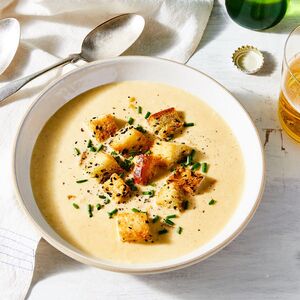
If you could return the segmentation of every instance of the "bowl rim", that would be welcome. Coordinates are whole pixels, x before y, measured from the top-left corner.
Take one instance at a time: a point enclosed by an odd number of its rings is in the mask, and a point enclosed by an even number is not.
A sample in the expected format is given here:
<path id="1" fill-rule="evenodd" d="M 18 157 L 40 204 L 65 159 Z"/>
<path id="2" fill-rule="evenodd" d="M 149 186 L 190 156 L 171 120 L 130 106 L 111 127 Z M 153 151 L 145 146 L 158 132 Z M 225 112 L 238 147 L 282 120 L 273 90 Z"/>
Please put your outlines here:
<path id="1" fill-rule="evenodd" d="M 104 270 L 121 273 L 140 275 L 152 274 L 168 272 L 184 268 L 200 262 L 215 254 L 221 250 L 234 240 L 246 227 L 254 215 L 261 201 L 266 183 L 266 170 L 265 157 L 261 140 L 257 129 L 248 112 L 231 92 L 221 84 L 210 76 L 200 71 L 193 67 L 177 62 L 168 59 L 144 56 L 122 56 L 93 62 L 76 68 L 57 78 L 43 89 L 35 98 L 32 104 L 30 105 L 20 123 L 14 140 L 13 149 L 13 158 L 12 162 L 13 176 L 13 183 L 14 189 L 19 206 L 25 214 L 30 222 L 40 235 L 50 244 L 59 251 L 72 258 L 84 264 L 98 267 Z M 151 264 L 142 268 L 131 268 L 127 266 L 120 266 L 118 267 L 105 263 L 98 262 L 96 266 L 92 260 L 97 259 L 82 255 L 65 246 L 45 231 L 38 223 L 26 207 L 21 195 L 16 174 L 16 159 L 17 151 L 16 147 L 23 125 L 27 118 L 29 113 L 39 100 L 45 94 L 58 83 L 74 73 L 78 72 L 96 65 L 118 62 L 120 60 L 145 60 L 157 62 L 166 62 L 172 64 L 176 64 L 185 67 L 206 77 L 217 85 L 232 98 L 243 112 L 254 130 L 255 136 L 259 144 L 261 163 L 261 180 L 256 200 L 247 216 L 245 216 L 243 221 L 239 227 L 226 239 L 221 243 L 216 246 L 205 253 L 189 259 L 184 262 L 169 263 L 164 267 L 151 266 Z"/>

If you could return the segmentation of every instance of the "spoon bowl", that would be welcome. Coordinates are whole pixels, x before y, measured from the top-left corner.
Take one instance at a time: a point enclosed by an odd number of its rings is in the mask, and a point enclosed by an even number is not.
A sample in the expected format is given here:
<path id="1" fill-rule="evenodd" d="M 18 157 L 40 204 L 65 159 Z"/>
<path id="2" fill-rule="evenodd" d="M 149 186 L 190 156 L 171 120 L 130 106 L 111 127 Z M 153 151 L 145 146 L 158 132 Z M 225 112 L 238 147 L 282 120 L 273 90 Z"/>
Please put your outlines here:
<path id="1" fill-rule="evenodd" d="M 105 58 L 112 58 L 120 55 L 132 45 L 138 38 L 144 29 L 145 21 L 143 17 L 139 15 L 133 14 L 123 14 L 125 15 L 120 15 L 105 22 L 98 26 L 94 29 L 87 35 L 83 41 L 80 56 L 85 60 L 89 62 Z"/>
<path id="2" fill-rule="evenodd" d="M 0 20 L 0 54 L 1 52 L 0 61 L 0 74 L 2 74 L 7 68 L 10 64 L 14 57 L 19 45 L 20 35 L 20 25 L 18 21 L 16 19 L 12 18 L 8 18 Z"/>

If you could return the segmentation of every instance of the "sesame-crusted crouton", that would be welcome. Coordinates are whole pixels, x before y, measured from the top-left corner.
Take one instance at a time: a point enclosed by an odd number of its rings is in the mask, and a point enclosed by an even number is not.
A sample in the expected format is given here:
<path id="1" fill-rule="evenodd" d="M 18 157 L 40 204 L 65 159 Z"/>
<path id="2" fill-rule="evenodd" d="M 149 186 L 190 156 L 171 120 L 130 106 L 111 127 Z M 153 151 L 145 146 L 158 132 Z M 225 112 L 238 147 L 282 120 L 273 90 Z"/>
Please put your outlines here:
<path id="1" fill-rule="evenodd" d="M 102 142 L 109 138 L 109 137 L 114 136 L 118 129 L 115 119 L 112 115 L 109 114 L 98 118 L 94 118 L 89 121 L 89 125 L 93 133 L 93 134 L 97 141 Z"/>
<path id="2" fill-rule="evenodd" d="M 152 155 L 144 154 L 142 154 L 136 157 L 135 166 L 133 170 L 133 175 L 135 183 L 138 184 L 147 185 L 150 181 L 157 173 L 158 169 L 161 164 L 160 160 Z"/>
<path id="3" fill-rule="evenodd" d="M 162 187 L 159 191 L 157 197 L 156 204 L 163 207 L 171 209 L 175 209 L 182 210 L 183 208 L 184 195 L 181 191 L 179 186 L 175 183 L 171 182 L 172 183 L 167 183 L 164 185 Z"/>
<path id="4" fill-rule="evenodd" d="M 192 149 L 192 148 L 184 144 L 162 141 L 155 141 L 151 149 L 152 155 L 156 157 L 161 160 L 162 163 L 168 167 L 171 167 L 178 162 L 182 161 L 183 159 L 191 153 Z"/>
<path id="5" fill-rule="evenodd" d="M 122 203 L 126 202 L 126 201 L 130 195 L 130 189 L 129 187 L 120 176 L 114 173 L 111 176 L 107 181 L 105 181 L 102 187 L 105 192 L 110 196 L 112 197 L 112 199 L 118 203 Z"/>
<path id="6" fill-rule="evenodd" d="M 110 145 L 114 150 L 118 151 L 124 155 L 130 155 L 131 152 L 138 153 L 142 153 L 146 151 L 150 148 L 152 142 L 148 135 L 138 130 L 131 126 L 132 127 L 127 127 L 119 131 L 115 137 L 113 139 L 110 144 Z"/>
<path id="7" fill-rule="evenodd" d="M 85 163 L 85 169 L 90 176 L 98 179 L 99 182 L 102 183 L 108 179 L 113 173 L 121 173 L 124 171 L 123 170 L 116 161 L 111 155 L 103 152 L 99 152 L 95 154 Z"/>
<path id="8" fill-rule="evenodd" d="M 144 242 L 151 241 L 152 238 L 147 213 L 141 212 L 120 212 L 117 217 L 119 236 L 123 242 Z"/>
<path id="9" fill-rule="evenodd" d="M 174 172 L 174 173 L 169 176 L 168 181 L 168 182 L 172 182 L 175 183 L 182 189 L 186 192 L 190 194 L 197 194 L 200 187 L 205 177 L 204 175 L 197 171 L 193 171 L 189 168 L 182 167 L 178 167 Z"/>
<path id="10" fill-rule="evenodd" d="M 152 129 L 154 133 L 164 140 L 167 140 L 171 138 L 177 133 L 181 131 L 184 125 L 184 121 L 183 121 L 181 116 L 180 115 L 175 109 L 176 108 L 169 108 L 153 114 L 152 113 L 148 119 L 148 122 Z"/>

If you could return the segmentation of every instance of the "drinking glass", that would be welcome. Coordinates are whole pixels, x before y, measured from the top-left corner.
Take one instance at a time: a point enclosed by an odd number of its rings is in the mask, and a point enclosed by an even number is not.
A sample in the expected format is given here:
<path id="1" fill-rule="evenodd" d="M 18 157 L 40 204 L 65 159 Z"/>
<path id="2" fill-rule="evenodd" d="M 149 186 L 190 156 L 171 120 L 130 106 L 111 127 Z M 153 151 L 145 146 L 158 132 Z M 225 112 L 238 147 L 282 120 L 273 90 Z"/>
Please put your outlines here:
<path id="1" fill-rule="evenodd" d="M 285 130 L 287 134 L 300 143 L 300 26 L 298 26 L 290 33 L 285 44 L 284 53 L 284 57 L 282 67 L 281 90 L 279 100 L 279 105 L 278 109 L 279 119 L 283 129 Z"/>

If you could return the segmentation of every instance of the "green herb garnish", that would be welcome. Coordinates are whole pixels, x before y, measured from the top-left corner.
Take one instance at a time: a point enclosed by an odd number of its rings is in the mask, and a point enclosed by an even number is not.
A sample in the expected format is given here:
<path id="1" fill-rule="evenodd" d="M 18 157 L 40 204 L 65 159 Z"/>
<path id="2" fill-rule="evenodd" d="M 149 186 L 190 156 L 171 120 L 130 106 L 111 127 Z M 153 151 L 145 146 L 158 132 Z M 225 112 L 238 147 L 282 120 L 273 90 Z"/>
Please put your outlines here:
<path id="1" fill-rule="evenodd" d="M 140 106 L 138 106 L 138 113 L 141 114 L 142 112 L 142 107 Z"/>
<path id="2" fill-rule="evenodd" d="M 103 144 L 100 144 L 97 149 L 97 153 L 98 152 L 103 148 Z"/>
<path id="3" fill-rule="evenodd" d="M 96 204 L 96 209 L 99 210 L 102 208 L 101 204 L 99 203 Z"/>
<path id="4" fill-rule="evenodd" d="M 93 212 L 92 214 L 93 210 L 93 206 L 90 204 L 88 204 L 88 211 L 90 219 L 92 216 L 93 218 Z"/>
<path id="5" fill-rule="evenodd" d="M 176 231 L 179 235 L 180 233 L 181 235 L 183 228 L 179 226 Z"/>
<path id="6" fill-rule="evenodd" d="M 142 211 L 136 208 L 132 208 L 132 211 L 136 213 L 140 212 Z"/>
<path id="7" fill-rule="evenodd" d="M 203 163 L 202 164 L 202 171 L 203 173 L 207 173 L 208 168 L 208 164 L 205 162 Z"/>
<path id="8" fill-rule="evenodd" d="M 144 118 L 147 119 L 148 119 L 151 114 L 149 111 L 145 114 Z"/>
<path id="9" fill-rule="evenodd" d="M 134 181 L 132 178 L 125 181 L 125 183 L 129 186 L 132 191 L 137 191 L 137 188 L 134 183 Z"/>
<path id="10" fill-rule="evenodd" d="M 149 190 L 151 191 L 145 191 L 144 190 L 143 195 L 149 195 L 150 199 L 151 198 L 155 195 L 155 191 L 153 190 Z"/>
<path id="11" fill-rule="evenodd" d="M 81 180 L 77 180 L 76 183 L 83 183 L 88 181 L 88 179 L 83 179 Z"/>
<path id="12" fill-rule="evenodd" d="M 76 153 L 76 155 L 80 155 L 80 153 L 81 153 L 79 149 L 75 147 L 74 149 Z"/>
<path id="13" fill-rule="evenodd" d="M 166 229 L 161 229 L 163 230 L 159 230 L 158 233 L 160 235 L 168 233 L 168 230 Z"/>
<path id="14" fill-rule="evenodd" d="M 75 203 L 72 203 L 72 204 L 75 209 L 79 209 L 79 205 Z"/>
<path id="15" fill-rule="evenodd" d="M 97 152 L 97 150 L 94 146 L 90 146 L 92 147 L 89 147 L 89 150 L 92 152 Z"/>
<path id="16" fill-rule="evenodd" d="M 208 204 L 210 205 L 214 205 L 218 202 L 216 200 L 212 199 L 211 199 Z"/>
<path id="17" fill-rule="evenodd" d="M 161 218 L 157 215 L 155 215 L 152 220 L 152 223 L 155 223 Z"/>
<path id="18" fill-rule="evenodd" d="M 169 214 L 166 218 L 166 219 L 170 219 L 178 217 L 174 214 L 170 215 Z"/>
<path id="19" fill-rule="evenodd" d="M 184 123 L 184 127 L 190 127 L 194 126 L 194 123 L 190 122 L 191 123 Z"/>
<path id="20" fill-rule="evenodd" d="M 131 116 L 128 120 L 128 124 L 131 125 L 134 123 L 134 120 Z"/>
<path id="21" fill-rule="evenodd" d="M 146 131 L 141 125 L 138 125 L 138 126 L 134 128 L 142 133 L 146 133 Z"/>
<path id="22" fill-rule="evenodd" d="M 89 139 L 88 142 L 87 147 L 89 148 L 93 146 L 93 143 L 91 139 Z"/>
<path id="23" fill-rule="evenodd" d="M 167 218 L 163 220 L 165 221 L 164 222 L 168 225 L 172 226 L 176 224 L 175 223 L 169 219 Z"/>
<path id="24" fill-rule="evenodd" d="M 105 203 L 103 204 L 109 204 L 110 203 L 110 199 L 109 198 L 105 198 L 103 202 Z"/>
<path id="25" fill-rule="evenodd" d="M 198 162 L 194 164 L 193 165 L 191 169 L 193 171 L 194 171 L 200 168 L 201 164 Z"/>
<path id="26" fill-rule="evenodd" d="M 97 196 L 101 199 L 106 199 L 106 196 L 104 195 L 99 195 Z"/>
<path id="27" fill-rule="evenodd" d="M 108 212 L 109 218 L 113 218 L 113 215 L 117 213 L 118 211 L 118 209 L 116 208 L 110 212 Z"/>

